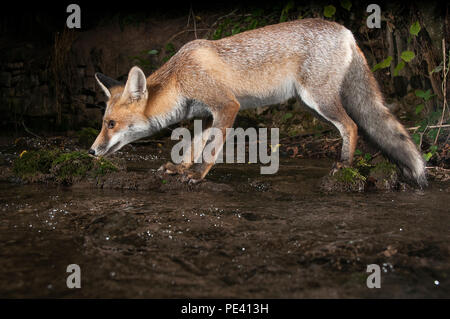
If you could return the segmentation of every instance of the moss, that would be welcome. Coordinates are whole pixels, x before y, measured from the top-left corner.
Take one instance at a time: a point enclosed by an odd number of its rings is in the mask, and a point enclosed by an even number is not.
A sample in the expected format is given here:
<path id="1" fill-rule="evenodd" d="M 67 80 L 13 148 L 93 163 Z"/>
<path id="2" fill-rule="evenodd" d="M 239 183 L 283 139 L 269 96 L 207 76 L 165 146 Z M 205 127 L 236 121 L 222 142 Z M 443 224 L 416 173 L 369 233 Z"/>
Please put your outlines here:
<path id="1" fill-rule="evenodd" d="M 40 150 L 36 151 L 26 151 L 22 152 L 19 158 L 14 162 L 13 167 L 13 172 L 21 178 L 25 178 L 31 176 L 39 174 L 49 174 L 51 169 L 54 158 L 59 154 L 59 150 Z"/>
<path id="2" fill-rule="evenodd" d="M 342 168 L 338 170 L 335 174 L 330 176 L 326 176 L 321 180 L 320 185 L 321 190 L 328 192 L 360 192 L 364 191 L 366 182 L 366 177 L 362 175 L 356 168 L 352 168 Z"/>
<path id="3" fill-rule="evenodd" d="M 74 151 L 74 152 L 65 153 L 59 150 L 40 150 L 38 151 L 31 151 L 23 152 L 19 158 L 14 163 L 13 170 L 16 176 L 28 181 L 39 181 L 41 176 L 45 176 L 47 181 L 49 179 L 57 183 L 65 184 L 69 184 L 88 177 L 97 177 L 102 176 L 110 172 L 119 170 L 113 163 L 106 159 L 102 158 L 98 159 L 90 156 L 85 152 Z"/>
<path id="4" fill-rule="evenodd" d="M 371 181 L 375 186 L 378 189 L 390 190 L 398 188 L 399 179 L 398 178 L 400 174 L 398 169 L 396 165 L 385 160 L 378 163 L 370 170 L 369 177 Z"/>
<path id="5" fill-rule="evenodd" d="M 347 168 L 343 168 L 338 171 L 335 175 L 336 180 L 340 182 L 349 183 L 353 183 L 361 181 L 365 181 L 366 179 L 358 170 L 354 168 L 349 167 Z"/>
<path id="6" fill-rule="evenodd" d="M 103 158 L 100 158 L 96 163 L 95 175 L 98 176 L 102 176 L 110 172 L 113 172 L 118 171 L 118 167 L 116 166 L 111 162 Z"/>
<path id="7" fill-rule="evenodd" d="M 93 128 L 82 128 L 81 130 L 76 133 L 76 134 L 78 138 L 78 143 L 82 146 L 87 149 L 88 148 L 92 145 L 99 133 L 99 131 Z"/>
<path id="8" fill-rule="evenodd" d="M 87 154 L 83 152 L 72 152 L 68 153 L 63 153 L 55 158 L 52 164 L 51 172 L 54 176 L 57 183 L 70 184 L 79 179 L 87 175 L 87 172 L 93 168 L 93 159 Z"/>
<path id="9" fill-rule="evenodd" d="M 389 176 L 393 174 L 393 173 L 397 173 L 397 167 L 396 165 L 385 160 L 385 161 L 380 162 L 378 163 L 370 170 L 371 174 L 374 173 L 381 173 L 381 174 Z"/>
<path id="10" fill-rule="evenodd" d="M 369 175 L 370 171 L 373 166 L 370 162 L 370 159 L 366 157 L 361 157 L 356 161 L 355 166 L 355 167 L 359 172 L 360 174 L 366 177 Z"/>

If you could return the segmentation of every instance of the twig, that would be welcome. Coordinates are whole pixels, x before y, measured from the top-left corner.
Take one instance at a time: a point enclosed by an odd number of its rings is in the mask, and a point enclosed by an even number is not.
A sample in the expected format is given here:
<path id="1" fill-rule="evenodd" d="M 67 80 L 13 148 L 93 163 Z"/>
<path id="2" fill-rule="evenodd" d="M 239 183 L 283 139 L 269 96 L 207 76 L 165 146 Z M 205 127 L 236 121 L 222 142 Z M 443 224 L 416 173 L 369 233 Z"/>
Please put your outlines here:
<path id="1" fill-rule="evenodd" d="M 43 138 L 38 135 L 29 130 L 25 124 L 23 120 L 22 122 L 22 125 L 27 133 L 28 133 L 40 139 L 41 139 Z"/>
<path id="2" fill-rule="evenodd" d="M 437 125 L 427 126 L 426 129 L 441 128 L 449 128 L 450 126 L 450 124 L 439 124 L 441 125 Z M 422 126 L 415 126 L 417 127 L 412 127 L 406 129 L 408 130 L 413 130 L 413 131 L 418 129 Z"/>
<path id="3" fill-rule="evenodd" d="M 220 20 L 221 20 L 227 17 L 232 15 L 237 11 L 239 10 L 237 9 L 236 9 L 231 12 L 225 15 L 218 18 L 211 26 L 212 29 Z"/>
<path id="4" fill-rule="evenodd" d="M 446 108 L 447 101 L 446 100 L 446 78 L 448 70 L 446 70 L 446 56 L 445 39 L 442 39 L 443 60 L 443 81 L 442 85 L 443 99 L 443 108 L 438 130 L 437 134 L 436 135 L 435 140 L 433 144 L 436 144 L 440 133 L 440 131 L 443 121 Z"/>
<path id="5" fill-rule="evenodd" d="M 197 30 L 191 29 L 189 29 L 183 30 L 177 33 L 170 38 L 167 42 L 168 43 L 172 42 L 175 38 L 182 34 L 186 32 L 190 32 L 203 31 L 208 31 L 212 29 L 210 28 L 201 28 L 199 29 L 195 29 Z"/>
<path id="6" fill-rule="evenodd" d="M 197 33 L 196 18 L 192 7 L 192 3 L 190 6 L 189 18 L 192 14 L 193 25 L 194 27 L 193 31 L 194 30 L 195 39 L 199 38 L 197 37 Z M 189 22 L 190 18 L 188 21 L 188 26 L 189 24 Z"/>

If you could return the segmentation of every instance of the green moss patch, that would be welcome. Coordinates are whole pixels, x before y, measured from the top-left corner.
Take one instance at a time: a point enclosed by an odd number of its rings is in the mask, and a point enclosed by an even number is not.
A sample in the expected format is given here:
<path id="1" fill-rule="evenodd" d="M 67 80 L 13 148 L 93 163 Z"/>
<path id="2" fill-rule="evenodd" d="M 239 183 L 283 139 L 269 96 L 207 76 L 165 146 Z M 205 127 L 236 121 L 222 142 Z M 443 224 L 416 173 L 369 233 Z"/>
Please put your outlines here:
<path id="1" fill-rule="evenodd" d="M 364 191 L 365 187 L 366 177 L 361 174 L 356 168 L 349 167 L 340 169 L 332 175 L 326 176 L 322 179 L 320 187 L 323 191 L 330 192 L 360 192 Z"/>
<path id="2" fill-rule="evenodd" d="M 400 185 L 399 184 L 399 177 L 400 175 L 398 167 L 394 164 L 387 161 L 388 160 L 383 160 L 373 166 L 370 170 L 368 175 L 368 179 L 372 187 L 374 185 L 376 189 L 389 190 L 397 189 Z"/>
<path id="3" fill-rule="evenodd" d="M 23 152 L 19 158 L 13 163 L 13 171 L 15 175 L 28 182 L 33 182 L 52 181 L 61 184 L 71 184 L 84 178 L 93 178 L 103 176 L 107 173 L 117 171 L 118 167 L 107 159 L 101 158 L 97 159 L 84 152 L 75 151 L 73 152 L 65 152 L 58 150 L 39 150 L 35 151 L 29 151 Z"/>
<path id="4" fill-rule="evenodd" d="M 396 165 L 380 157 L 380 158 L 373 160 L 367 153 L 366 156 L 360 156 L 355 159 L 354 167 L 344 168 L 340 169 L 332 175 L 326 176 L 321 180 L 320 189 L 326 192 L 360 192 L 368 190 L 396 190 L 404 186 L 399 180 L 400 173 Z"/>
<path id="5" fill-rule="evenodd" d="M 337 180 L 344 183 L 348 183 L 352 184 L 355 183 L 359 183 L 360 181 L 364 181 L 367 179 L 362 175 L 361 175 L 359 171 L 355 168 L 347 167 L 349 168 L 343 168 L 340 170 L 334 175 L 336 179 Z"/>

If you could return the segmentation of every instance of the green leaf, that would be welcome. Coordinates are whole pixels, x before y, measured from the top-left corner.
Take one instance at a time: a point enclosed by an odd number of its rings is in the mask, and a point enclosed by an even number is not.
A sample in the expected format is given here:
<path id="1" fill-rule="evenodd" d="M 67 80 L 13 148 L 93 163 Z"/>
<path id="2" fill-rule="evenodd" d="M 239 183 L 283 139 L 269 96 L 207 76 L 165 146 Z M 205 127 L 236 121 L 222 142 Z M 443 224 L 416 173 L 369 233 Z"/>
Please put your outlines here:
<path id="1" fill-rule="evenodd" d="M 430 75 L 437 72 L 441 72 L 443 69 L 443 62 L 441 62 L 439 66 L 438 66 L 430 72 Z"/>
<path id="2" fill-rule="evenodd" d="M 158 51 L 154 49 L 153 50 L 149 50 L 147 53 L 150 55 L 157 55 L 158 53 Z"/>
<path id="3" fill-rule="evenodd" d="M 401 54 L 401 59 L 405 61 L 406 62 L 410 62 L 415 56 L 414 52 L 410 51 L 403 51 Z"/>
<path id="4" fill-rule="evenodd" d="M 400 61 L 397 66 L 396 66 L 394 70 L 394 74 L 392 75 L 397 76 L 399 75 L 399 71 L 401 71 L 405 66 L 406 65 L 404 61 Z"/>
<path id="5" fill-rule="evenodd" d="M 362 151 L 358 149 L 355 149 L 354 154 L 357 155 L 362 155 Z"/>
<path id="6" fill-rule="evenodd" d="M 409 31 L 411 35 L 417 36 L 421 29 L 421 27 L 418 21 L 416 21 L 416 22 L 412 24 Z"/>
<path id="7" fill-rule="evenodd" d="M 423 156 L 426 161 L 429 161 L 433 155 L 431 152 L 429 152 L 423 155 Z"/>
<path id="8" fill-rule="evenodd" d="M 291 113 L 286 113 L 283 118 L 283 120 L 287 120 L 293 117 L 293 114 Z"/>
<path id="9" fill-rule="evenodd" d="M 420 141 L 420 134 L 416 133 L 414 133 L 413 135 L 412 133 L 412 138 L 416 145 L 419 145 Z"/>
<path id="10" fill-rule="evenodd" d="M 352 6 L 352 4 L 350 0 L 341 0 L 340 3 L 342 7 L 348 11 L 350 11 L 350 10 Z"/>
<path id="11" fill-rule="evenodd" d="M 392 56 L 388 56 L 386 59 L 377 64 L 373 67 L 372 72 L 374 72 L 378 70 L 378 69 L 382 69 L 385 68 L 390 67 L 392 59 L 393 59 Z"/>
<path id="12" fill-rule="evenodd" d="M 367 153 L 364 155 L 364 159 L 368 162 L 372 159 L 372 155 L 369 153 Z"/>
<path id="13" fill-rule="evenodd" d="M 431 94 L 431 90 L 429 89 L 426 91 L 420 90 L 422 89 L 418 89 L 414 91 L 416 96 L 421 98 L 425 100 L 426 101 L 430 100 L 433 96 L 436 96 L 433 94 Z"/>
<path id="14" fill-rule="evenodd" d="M 415 112 L 417 115 L 421 113 L 424 108 L 424 104 L 420 104 L 416 106 L 415 111 Z"/>
<path id="15" fill-rule="evenodd" d="M 282 11 L 281 14 L 280 18 L 280 22 L 283 22 L 287 21 L 289 11 L 294 7 L 294 1 L 289 1 L 285 6 Z"/>
<path id="16" fill-rule="evenodd" d="M 333 5 L 329 5 L 324 7 L 323 15 L 328 18 L 329 18 L 333 17 L 336 11 L 336 9 Z"/>
<path id="17" fill-rule="evenodd" d="M 438 131 L 438 129 L 436 128 L 432 129 L 430 129 L 427 134 L 427 135 L 430 139 L 434 141 L 437 135 Z"/>
<path id="18" fill-rule="evenodd" d="M 235 25 L 234 29 L 233 27 L 231 33 L 233 35 L 237 34 L 241 32 L 241 29 L 239 25 Z"/>
<path id="19" fill-rule="evenodd" d="M 432 145 L 430 148 L 430 152 L 433 154 L 435 154 L 438 148 L 438 146 L 436 145 Z"/>

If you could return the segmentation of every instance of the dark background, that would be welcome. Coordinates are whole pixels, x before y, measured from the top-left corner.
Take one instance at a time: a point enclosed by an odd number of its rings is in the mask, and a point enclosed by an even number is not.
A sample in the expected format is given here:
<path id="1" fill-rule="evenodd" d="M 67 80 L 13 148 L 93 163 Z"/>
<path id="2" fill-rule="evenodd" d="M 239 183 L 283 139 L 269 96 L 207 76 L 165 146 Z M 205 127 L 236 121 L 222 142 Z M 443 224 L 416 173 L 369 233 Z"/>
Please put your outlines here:
<path id="1" fill-rule="evenodd" d="M 277 23 L 284 9 L 290 1 L 195 1 L 191 2 L 145 1 L 139 2 L 77 1 L 81 8 L 81 29 L 67 29 L 65 25 L 67 17 L 66 8 L 73 1 L 55 2 L 16 2 L 2 10 L 0 29 L 0 82 L 1 134 L 21 134 L 26 127 L 42 133 L 63 132 L 88 127 L 99 127 L 104 106 L 104 98 L 93 78 L 94 72 L 101 72 L 124 81 L 128 70 L 136 64 L 142 67 L 147 74 L 161 65 L 186 42 L 195 39 L 191 9 L 198 18 L 196 25 L 198 38 L 213 38 L 214 29 L 218 27 L 218 19 L 232 12 L 234 16 L 259 12 L 266 17 L 265 24 Z M 363 24 L 368 14 L 365 10 L 370 1 L 352 1 L 352 9 L 348 12 L 340 6 L 340 1 L 293 1 L 293 7 L 286 16 L 287 20 L 296 19 L 300 13 L 307 17 L 320 17 L 323 7 L 330 4 L 337 8 L 335 16 L 331 19 L 343 24 L 353 31 L 371 67 L 384 59 L 390 54 L 394 54 L 394 61 L 400 61 L 400 50 L 409 49 L 416 53 L 417 58 L 406 66 L 399 76 L 393 77 L 394 62 L 390 68 L 377 71 L 375 75 L 394 112 L 413 113 L 404 118 L 416 123 L 420 118 L 414 117 L 414 108 L 420 101 L 411 92 L 417 89 L 431 90 L 437 98 L 427 103 L 420 116 L 424 118 L 438 109 L 443 96 L 438 87 L 442 82 L 437 73 L 433 82 L 428 73 L 442 61 L 441 38 L 449 39 L 449 6 L 445 2 L 433 1 L 417 1 L 409 2 L 377 1 L 382 10 L 383 21 L 381 29 L 369 29 Z M 416 20 L 421 21 L 422 30 L 418 37 L 409 43 L 409 26 Z M 394 27 L 393 32 L 388 32 L 386 18 Z M 154 49 L 159 53 L 155 56 L 144 53 Z"/>

